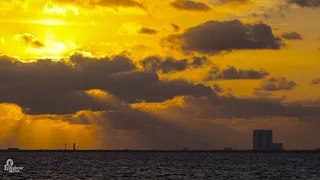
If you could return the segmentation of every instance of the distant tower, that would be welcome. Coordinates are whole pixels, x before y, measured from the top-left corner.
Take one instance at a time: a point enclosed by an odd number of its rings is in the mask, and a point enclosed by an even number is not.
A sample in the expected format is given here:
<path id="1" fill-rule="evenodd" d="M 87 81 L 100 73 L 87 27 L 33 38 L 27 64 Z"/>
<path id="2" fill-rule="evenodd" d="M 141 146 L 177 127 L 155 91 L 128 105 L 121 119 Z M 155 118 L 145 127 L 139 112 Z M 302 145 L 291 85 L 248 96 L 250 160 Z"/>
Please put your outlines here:
<path id="1" fill-rule="evenodd" d="M 253 150 L 271 150 L 272 148 L 272 140 L 273 142 L 272 133 L 273 135 L 272 130 L 265 130 L 261 129 L 263 130 L 254 130 L 253 133 Z"/>
<path id="2" fill-rule="evenodd" d="M 65 144 L 65 150 L 67 150 L 67 144 Z"/>
<path id="3" fill-rule="evenodd" d="M 77 144 L 73 143 L 73 148 L 74 152 L 76 149 L 76 145 Z"/>

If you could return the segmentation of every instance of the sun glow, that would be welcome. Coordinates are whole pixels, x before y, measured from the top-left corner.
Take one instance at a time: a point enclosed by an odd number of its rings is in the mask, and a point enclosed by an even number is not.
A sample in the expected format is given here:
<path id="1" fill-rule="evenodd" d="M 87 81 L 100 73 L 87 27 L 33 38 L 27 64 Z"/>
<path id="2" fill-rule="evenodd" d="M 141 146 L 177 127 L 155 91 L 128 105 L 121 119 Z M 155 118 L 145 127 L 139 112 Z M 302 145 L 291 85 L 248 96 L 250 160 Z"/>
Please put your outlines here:
<path id="1" fill-rule="evenodd" d="M 52 42 L 48 41 L 50 42 L 45 42 L 46 44 L 47 45 L 43 48 L 38 48 L 28 47 L 25 51 L 29 54 L 33 54 L 44 57 L 60 57 L 69 52 L 73 51 L 76 47 L 76 45 L 72 42 L 68 43 L 58 42 Z"/>
<path id="2" fill-rule="evenodd" d="M 61 26 L 70 24 L 66 22 L 61 20 L 53 19 L 45 19 L 41 20 L 35 20 L 27 21 L 30 23 L 39 24 L 51 26 Z"/>

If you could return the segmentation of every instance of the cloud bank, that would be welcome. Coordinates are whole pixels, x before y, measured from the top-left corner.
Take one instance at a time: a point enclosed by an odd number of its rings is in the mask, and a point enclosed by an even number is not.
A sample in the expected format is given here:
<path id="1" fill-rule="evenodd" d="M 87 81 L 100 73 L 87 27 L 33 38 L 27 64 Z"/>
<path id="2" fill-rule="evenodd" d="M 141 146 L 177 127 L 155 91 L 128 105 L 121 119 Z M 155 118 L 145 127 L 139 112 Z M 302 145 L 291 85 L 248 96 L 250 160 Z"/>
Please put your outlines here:
<path id="1" fill-rule="evenodd" d="M 156 72 L 139 70 L 133 60 L 125 56 L 118 55 L 111 57 L 91 57 L 87 54 L 82 52 L 75 52 L 68 58 L 58 61 L 48 60 L 40 60 L 29 63 L 23 63 L 17 58 L 6 55 L 0 56 L 0 79 L 5 85 L 0 88 L 1 95 L 0 102 L 5 103 L 14 103 L 28 110 L 28 114 L 63 114 L 74 113 L 80 110 L 89 110 L 98 111 L 107 109 L 109 107 L 96 101 L 86 92 L 93 89 L 99 89 L 107 92 L 123 101 L 131 103 L 144 101 L 149 102 L 161 102 L 179 96 L 189 95 L 198 97 L 203 96 L 210 97 L 215 95 L 211 88 L 202 84 L 195 84 L 182 80 L 160 80 Z M 164 64 L 163 69 L 172 65 L 170 64 Z"/>
<path id="2" fill-rule="evenodd" d="M 265 70 L 264 69 L 258 70 L 251 69 L 249 70 L 237 69 L 236 67 L 232 66 L 228 66 L 228 67 L 223 69 L 218 66 L 214 65 L 208 73 L 206 80 L 218 80 L 223 79 L 227 80 L 244 79 L 261 79 L 269 75 L 269 73 Z"/>
<path id="3" fill-rule="evenodd" d="M 271 27 L 263 23 L 253 24 L 245 24 L 238 20 L 234 20 L 230 21 L 209 21 L 194 27 L 187 29 L 184 33 L 180 34 L 173 34 L 168 36 L 165 40 L 170 43 L 176 45 L 183 51 L 187 53 L 190 52 L 196 52 L 208 54 L 221 52 L 222 51 L 240 50 L 259 49 L 280 49 L 284 44 L 281 38 L 275 37 L 272 31 Z"/>
<path id="4" fill-rule="evenodd" d="M 289 40 L 302 40 L 303 39 L 300 33 L 296 32 L 287 32 L 282 34 L 282 38 Z"/>
<path id="5" fill-rule="evenodd" d="M 203 11 L 205 12 L 211 10 L 211 8 L 206 4 L 201 2 L 197 2 L 192 0 L 175 0 L 174 2 L 170 3 L 170 5 L 179 10 L 196 11 Z"/>
<path id="6" fill-rule="evenodd" d="M 271 91 L 290 90 L 294 89 L 297 85 L 298 84 L 294 81 L 288 80 L 284 77 L 272 77 L 274 78 L 270 78 L 262 81 L 260 88 L 256 89 L 258 90 Z"/>
<path id="7" fill-rule="evenodd" d="M 318 0 L 287 0 L 287 2 L 291 4 L 295 4 L 301 7 L 320 7 L 320 1 Z"/>

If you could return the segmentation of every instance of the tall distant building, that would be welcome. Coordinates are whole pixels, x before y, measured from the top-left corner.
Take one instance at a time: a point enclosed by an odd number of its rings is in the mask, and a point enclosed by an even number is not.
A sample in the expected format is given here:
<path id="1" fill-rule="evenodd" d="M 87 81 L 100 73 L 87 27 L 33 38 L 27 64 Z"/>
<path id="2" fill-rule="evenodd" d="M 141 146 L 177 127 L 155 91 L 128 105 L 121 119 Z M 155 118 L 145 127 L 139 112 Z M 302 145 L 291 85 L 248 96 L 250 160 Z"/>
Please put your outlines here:
<path id="1" fill-rule="evenodd" d="M 280 151 L 283 150 L 283 143 L 273 143 L 272 146 L 272 150 Z"/>
<path id="2" fill-rule="evenodd" d="M 263 130 L 254 130 L 253 133 L 253 150 L 272 150 L 273 146 L 273 135 L 272 130 L 265 130 L 261 129 Z"/>
<path id="3" fill-rule="evenodd" d="M 74 152 L 76 149 L 76 145 L 77 144 L 73 143 L 73 148 Z"/>

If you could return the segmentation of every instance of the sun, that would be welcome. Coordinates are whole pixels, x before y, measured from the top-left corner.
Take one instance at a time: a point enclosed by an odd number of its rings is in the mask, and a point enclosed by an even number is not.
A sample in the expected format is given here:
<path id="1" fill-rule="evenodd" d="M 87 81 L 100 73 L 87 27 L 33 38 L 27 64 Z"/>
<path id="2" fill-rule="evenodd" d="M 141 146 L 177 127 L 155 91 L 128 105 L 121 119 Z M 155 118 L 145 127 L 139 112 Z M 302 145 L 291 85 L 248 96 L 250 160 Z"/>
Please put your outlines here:
<path id="1" fill-rule="evenodd" d="M 70 52 L 76 48 L 76 45 L 72 42 L 66 43 L 68 42 L 59 42 L 49 41 L 45 41 L 46 46 L 43 48 L 35 48 L 31 47 L 27 48 L 27 52 L 31 54 L 37 55 L 38 57 L 45 58 L 56 59 L 60 57 L 60 58 L 67 53 Z"/>

